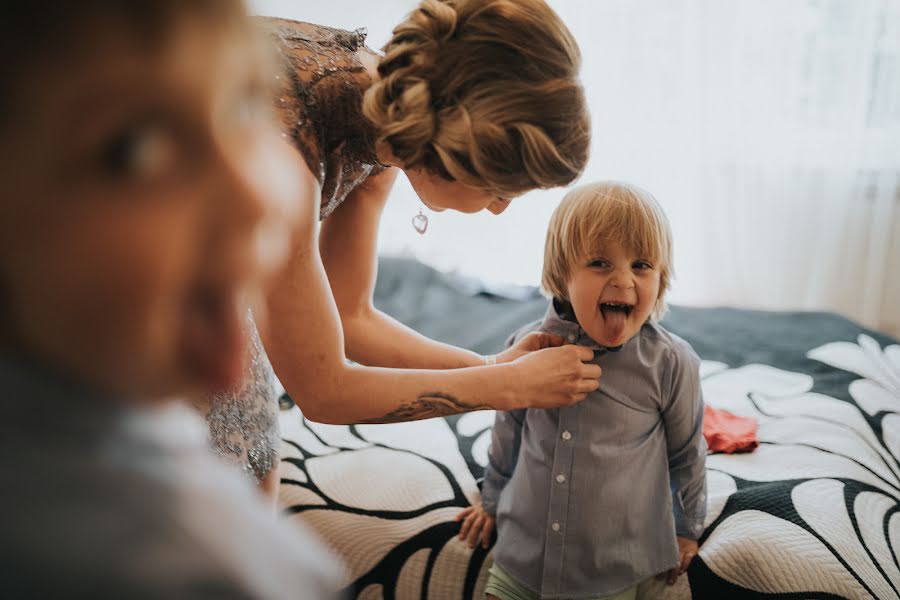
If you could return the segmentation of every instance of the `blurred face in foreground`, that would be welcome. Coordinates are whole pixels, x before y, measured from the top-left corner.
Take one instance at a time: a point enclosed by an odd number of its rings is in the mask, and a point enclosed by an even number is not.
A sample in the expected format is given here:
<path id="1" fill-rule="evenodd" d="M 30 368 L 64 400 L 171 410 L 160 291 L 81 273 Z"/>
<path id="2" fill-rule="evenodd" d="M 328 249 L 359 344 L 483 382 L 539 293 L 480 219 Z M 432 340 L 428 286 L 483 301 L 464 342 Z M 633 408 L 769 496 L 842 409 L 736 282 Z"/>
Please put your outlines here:
<path id="1" fill-rule="evenodd" d="M 234 385 L 241 371 L 245 351 L 244 325 L 248 303 L 262 292 L 266 278 L 281 264 L 297 215 L 300 186 L 295 156 L 270 121 L 267 61 L 242 14 L 210 21 L 197 12 L 177 15 L 161 38 L 150 42 L 113 17 L 85 26 L 73 53 L 50 52 L 17 86 L 17 113 L 0 127 L 0 179 L 6 197 L 0 206 L 0 350 L 29 355 L 104 391 L 146 398 Z"/>

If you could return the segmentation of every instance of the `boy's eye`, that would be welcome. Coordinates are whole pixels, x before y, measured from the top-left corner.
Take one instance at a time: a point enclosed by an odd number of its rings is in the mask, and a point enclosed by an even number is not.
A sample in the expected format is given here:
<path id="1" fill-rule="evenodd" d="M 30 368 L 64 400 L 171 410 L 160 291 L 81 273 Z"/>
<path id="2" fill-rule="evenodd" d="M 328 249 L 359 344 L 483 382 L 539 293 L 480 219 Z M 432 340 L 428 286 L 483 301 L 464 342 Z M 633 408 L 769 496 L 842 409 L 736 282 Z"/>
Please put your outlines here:
<path id="1" fill-rule="evenodd" d="M 635 269 L 641 270 L 648 269 L 652 269 L 652 265 L 648 262 L 646 261 L 635 261 L 632 266 Z"/>
<path id="2" fill-rule="evenodd" d="M 101 150 L 101 160 L 104 167 L 114 175 L 125 177 L 153 177 L 161 174 L 172 165 L 175 157 L 175 144 L 170 135 L 158 124 L 146 123 L 123 130 L 111 138 Z"/>
<path id="3" fill-rule="evenodd" d="M 589 263 L 589 267 L 594 268 L 608 268 L 611 264 L 605 259 L 594 259 Z"/>

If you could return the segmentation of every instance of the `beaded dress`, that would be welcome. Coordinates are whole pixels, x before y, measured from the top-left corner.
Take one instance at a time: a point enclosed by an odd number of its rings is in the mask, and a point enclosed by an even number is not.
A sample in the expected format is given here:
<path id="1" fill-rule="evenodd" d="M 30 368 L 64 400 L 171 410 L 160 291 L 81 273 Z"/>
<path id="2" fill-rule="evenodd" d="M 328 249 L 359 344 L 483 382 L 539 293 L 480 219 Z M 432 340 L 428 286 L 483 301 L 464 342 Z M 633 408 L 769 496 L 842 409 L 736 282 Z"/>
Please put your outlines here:
<path id="1" fill-rule="evenodd" d="M 382 171 L 374 152 L 374 129 L 361 113 L 362 97 L 373 80 L 360 58 L 361 53 L 375 54 L 365 46 L 366 31 L 362 28 L 352 32 L 277 18 L 259 18 L 259 22 L 274 43 L 281 64 L 277 74 L 275 108 L 284 128 L 284 135 L 292 140 L 321 186 L 320 219 L 324 219 L 340 205 L 351 191 L 368 177 Z M 214 451 L 241 467 L 249 476 L 261 481 L 277 464 L 279 439 L 277 415 L 280 387 L 260 341 L 252 316 L 248 314 L 247 326 L 249 337 L 246 377 L 240 389 L 212 394 L 205 409 Z M 273 323 L 273 335 L 277 335 L 277 323 Z"/>

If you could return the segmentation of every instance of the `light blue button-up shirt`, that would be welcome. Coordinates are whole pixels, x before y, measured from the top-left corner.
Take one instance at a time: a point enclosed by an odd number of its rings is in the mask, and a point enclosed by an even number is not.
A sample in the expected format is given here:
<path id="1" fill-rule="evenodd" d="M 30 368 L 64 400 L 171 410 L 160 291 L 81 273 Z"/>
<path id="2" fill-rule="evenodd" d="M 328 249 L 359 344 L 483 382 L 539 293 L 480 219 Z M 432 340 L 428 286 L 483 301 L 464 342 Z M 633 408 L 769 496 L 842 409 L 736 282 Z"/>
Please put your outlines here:
<path id="1" fill-rule="evenodd" d="M 550 332 L 595 350 L 594 362 L 603 368 L 600 388 L 577 405 L 553 410 L 527 409 L 497 413 L 482 493 L 485 510 L 497 516 L 498 539 L 493 559 L 507 574 L 543 598 L 591 598 L 615 594 L 679 564 L 676 535 L 696 539 L 701 535 L 706 512 L 705 441 L 702 431 L 703 404 L 699 376 L 699 359 L 687 343 L 654 323 L 648 323 L 616 352 L 601 348 L 574 322 L 560 317 L 552 302 L 543 321 L 525 327 L 514 336 L 513 341 L 532 331 Z"/>

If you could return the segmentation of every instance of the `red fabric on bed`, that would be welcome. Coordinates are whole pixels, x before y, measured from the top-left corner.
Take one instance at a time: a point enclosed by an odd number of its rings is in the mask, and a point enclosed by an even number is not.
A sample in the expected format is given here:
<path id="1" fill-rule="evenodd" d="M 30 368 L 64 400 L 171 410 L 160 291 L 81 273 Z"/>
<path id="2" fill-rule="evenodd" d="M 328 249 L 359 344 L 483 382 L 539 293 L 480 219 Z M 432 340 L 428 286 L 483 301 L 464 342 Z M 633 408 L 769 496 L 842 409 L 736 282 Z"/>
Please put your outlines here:
<path id="1" fill-rule="evenodd" d="M 723 410 L 713 408 L 706 404 L 704 411 L 703 432 L 709 448 L 709 452 L 733 453 L 738 452 L 750 452 L 758 446 L 757 431 L 758 422 L 752 418 L 738 416 Z"/>

